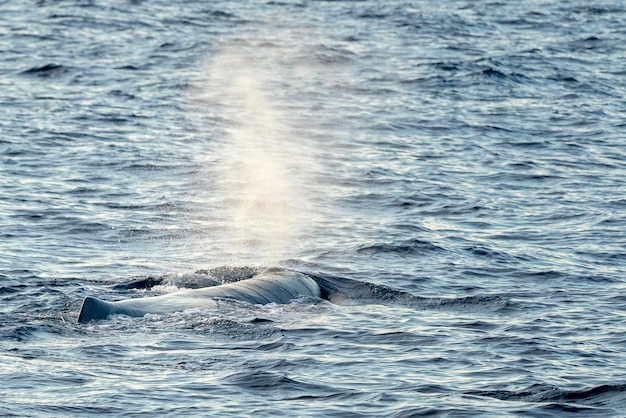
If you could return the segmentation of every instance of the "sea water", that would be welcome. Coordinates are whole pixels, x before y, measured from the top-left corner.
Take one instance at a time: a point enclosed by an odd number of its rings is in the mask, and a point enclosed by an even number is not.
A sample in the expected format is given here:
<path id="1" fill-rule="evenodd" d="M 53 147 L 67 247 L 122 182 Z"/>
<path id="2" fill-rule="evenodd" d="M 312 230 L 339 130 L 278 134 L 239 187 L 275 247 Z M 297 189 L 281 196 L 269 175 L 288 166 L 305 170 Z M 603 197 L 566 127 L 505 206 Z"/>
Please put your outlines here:
<path id="1" fill-rule="evenodd" d="M 560 416 L 579 411 L 585 416 L 620 416 L 626 407 L 626 281 L 626 48 L 626 8 L 621 1 L 311 1 L 39 1 L 2 1 L 0 11 L 0 414 L 4 416 L 167 416 Z M 203 285 L 206 278 L 235 281 L 263 267 L 277 267 L 353 280 L 375 287 L 407 292 L 431 302 L 421 305 L 395 303 L 383 294 L 369 299 L 347 296 L 346 303 L 302 299 L 286 305 L 257 306 L 222 299 L 214 308 L 135 318 L 121 316 L 85 324 L 75 322 L 84 296 L 113 300 L 150 296 Z M 123 284 L 151 277 L 158 286 L 131 290 Z"/>

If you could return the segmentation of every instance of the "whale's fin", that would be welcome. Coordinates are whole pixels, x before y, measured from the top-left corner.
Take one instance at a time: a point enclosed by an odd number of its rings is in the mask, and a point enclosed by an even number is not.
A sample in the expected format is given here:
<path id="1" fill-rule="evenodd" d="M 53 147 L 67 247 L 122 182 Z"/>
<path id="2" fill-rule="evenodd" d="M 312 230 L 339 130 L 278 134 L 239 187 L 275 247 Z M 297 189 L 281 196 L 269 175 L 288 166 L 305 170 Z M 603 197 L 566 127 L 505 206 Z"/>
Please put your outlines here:
<path id="1" fill-rule="evenodd" d="M 78 322 L 83 323 L 98 319 L 103 319 L 107 317 L 114 312 L 114 309 L 110 303 L 101 300 L 96 298 L 90 297 L 86 297 L 83 302 L 81 310 L 78 318 Z"/>

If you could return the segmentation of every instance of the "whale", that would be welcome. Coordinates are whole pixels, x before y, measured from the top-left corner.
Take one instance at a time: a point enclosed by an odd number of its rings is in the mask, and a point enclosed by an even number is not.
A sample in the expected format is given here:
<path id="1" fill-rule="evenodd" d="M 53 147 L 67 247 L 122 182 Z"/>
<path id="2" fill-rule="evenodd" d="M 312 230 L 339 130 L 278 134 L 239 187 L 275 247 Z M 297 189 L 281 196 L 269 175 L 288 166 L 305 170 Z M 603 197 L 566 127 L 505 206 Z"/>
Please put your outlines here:
<path id="1" fill-rule="evenodd" d="M 426 309 L 475 309 L 496 311 L 507 307 L 508 300 L 497 295 L 474 295 L 456 298 L 424 297 L 383 285 L 322 273 L 300 272 L 279 268 L 270 268 L 263 270 L 248 268 L 229 268 L 225 270 L 238 276 L 239 281 L 222 284 L 219 279 L 221 268 L 210 270 L 200 270 L 195 273 L 194 278 L 188 285 L 199 285 L 204 287 L 184 289 L 163 295 L 134 298 L 110 302 L 89 296 L 84 299 L 78 318 L 78 323 L 86 323 L 95 320 L 105 319 L 112 315 L 124 315 L 134 317 L 142 317 L 148 314 L 164 314 L 180 312 L 190 309 L 208 309 L 216 307 L 218 299 L 229 299 L 257 305 L 273 304 L 286 304 L 301 297 L 317 299 L 337 305 L 372 304 L 395 305 L 421 310 Z M 127 283 L 121 283 L 114 286 L 115 290 L 149 289 L 168 281 L 163 277 L 147 277 Z"/>
<path id="2" fill-rule="evenodd" d="M 148 314 L 164 314 L 173 313 L 195 308 L 206 309 L 216 306 L 216 299 L 229 299 L 262 305 L 271 303 L 286 304 L 297 298 L 303 297 L 322 298 L 322 290 L 316 281 L 311 277 L 300 272 L 276 269 L 267 269 L 252 277 L 237 282 L 197 289 L 189 289 L 176 291 L 165 295 L 129 299 L 111 302 L 88 296 L 83 301 L 78 318 L 78 323 L 85 323 L 95 320 L 105 319 L 112 315 L 124 315 L 132 317 L 142 317 Z"/>

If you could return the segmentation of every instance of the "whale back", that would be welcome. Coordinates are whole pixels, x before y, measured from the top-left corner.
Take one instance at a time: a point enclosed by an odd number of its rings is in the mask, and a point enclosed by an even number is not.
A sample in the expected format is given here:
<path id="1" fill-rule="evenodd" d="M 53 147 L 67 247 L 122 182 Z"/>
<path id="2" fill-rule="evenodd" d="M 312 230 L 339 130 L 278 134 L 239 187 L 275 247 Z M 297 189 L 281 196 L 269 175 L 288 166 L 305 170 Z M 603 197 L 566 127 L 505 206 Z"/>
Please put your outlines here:
<path id="1" fill-rule="evenodd" d="M 320 298 L 321 294 L 320 288 L 314 280 L 308 276 L 297 272 L 273 269 L 267 270 L 252 278 L 233 283 L 202 289 L 195 291 L 205 297 L 234 299 L 256 304 L 261 304 L 276 303 L 283 304 L 288 303 L 292 300 L 302 296 Z"/>
<path id="2" fill-rule="evenodd" d="M 285 304 L 301 296 L 321 298 L 321 290 L 317 283 L 310 277 L 298 272 L 270 269 L 263 272 L 251 278 L 237 282 L 199 289 L 184 290 L 159 296 L 129 299 L 116 302 L 108 302 L 92 297 L 85 297 L 78 319 L 79 324 L 93 320 L 104 319 L 110 315 L 119 314 L 137 317 L 150 313 L 162 314 L 182 311 L 192 308 L 206 308 L 211 306 L 216 298 L 231 299 L 247 302 L 253 304 L 263 304 L 274 303 Z"/>

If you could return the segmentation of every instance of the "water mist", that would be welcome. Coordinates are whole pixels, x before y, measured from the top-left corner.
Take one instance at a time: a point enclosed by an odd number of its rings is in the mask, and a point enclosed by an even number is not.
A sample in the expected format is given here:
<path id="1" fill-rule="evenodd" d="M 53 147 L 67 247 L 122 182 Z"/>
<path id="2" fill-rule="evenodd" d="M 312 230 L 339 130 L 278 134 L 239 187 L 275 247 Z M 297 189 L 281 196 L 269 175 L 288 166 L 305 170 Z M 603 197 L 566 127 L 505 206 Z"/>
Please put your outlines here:
<path id="1" fill-rule="evenodd" d="M 207 177 L 204 181 L 210 184 L 220 215 L 212 218 L 212 222 L 223 222 L 219 234 L 220 251 L 229 263 L 243 264 L 276 265 L 282 260 L 292 257 L 299 240 L 302 225 L 313 216 L 307 190 L 315 164 L 315 154 L 301 132 L 297 135 L 291 124 L 289 105 L 293 102 L 294 84 L 301 74 L 294 74 L 292 65 L 286 65 L 284 48 L 274 45 L 240 41 L 223 46 L 210 62 L 204 77 L 194 84 L 194 96 L 208 116 L 211 145 L 206 151 Z"/>

